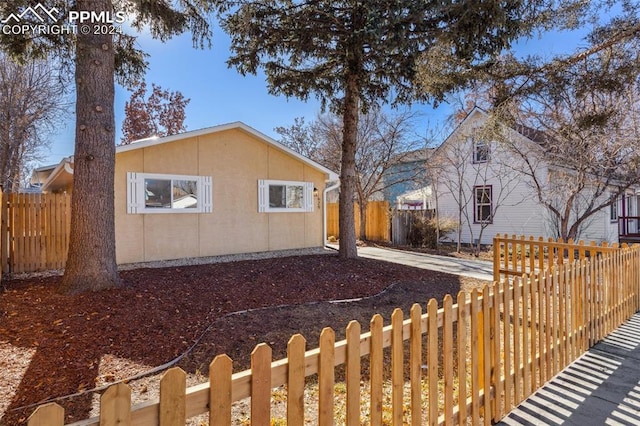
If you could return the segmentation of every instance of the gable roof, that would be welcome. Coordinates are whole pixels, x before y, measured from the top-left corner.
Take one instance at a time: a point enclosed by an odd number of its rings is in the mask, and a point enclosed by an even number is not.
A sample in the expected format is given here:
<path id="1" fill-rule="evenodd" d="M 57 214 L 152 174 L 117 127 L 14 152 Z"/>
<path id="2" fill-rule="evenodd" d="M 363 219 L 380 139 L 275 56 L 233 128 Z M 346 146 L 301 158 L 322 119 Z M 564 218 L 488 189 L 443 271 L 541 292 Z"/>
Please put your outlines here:
<path id="1" fill-rule="evenodd" d="M 243 131 L 257 138 L 262 140 L 269 145 L 297 159 L 307 165 L 325 174 L 327 181 L 333 181 L 338 180 L 338 175 L 333 171 L 277 142 L 273 139 L 251 127 L 239 121 L 231 123 L 224 124 L 163 137 L 152 137 L 134 141 L 129 144 L 116 146 L 116 153 L 126 152 L 155 146 L 182 140 L 193 137 L 201 136 L 235 129 Z M 42 182 L 42 190 L 46 191 L 54 187 L 59 187 L 61 183 L 65 183 L 73 177 L 73 156 L 62 158 L 59 164 L 46 166 L 35 169 L 32 175 L 32 180 L 40 178 L 39 182 Z M 43 172 L 48 174 L 43 177 Z"/>
<path id="2" fill-rule="evenodd" d="M 505 125 L 505 127 L 523 137 L 527 140 L 534 143 L 544 148 L 545 143 L 549 140 L 549 136 L 542 131 L 533 128 L 518 124 L 511 126 Z M 489 119 L 489 112 L 478 106 L 475 106 L 465 117 L 461 122 L 456 125 L 456 126 L 436 149 L 437 151 L 441 147 L 446 144 L 448 140 L 458 133 L 461 128 L 465 127 L 467 122 L 472 120 L 474 115 L 481 115 L 484 120 Z"/>
<path id="3" fill-rule="evenodd" d="M 333 181 L 338 179 L 337 173 L 302 155 L 283 145 L 272 138 L 253 128 L 240 121 L 224 124 L 163 137 L 155 137 L 138 140 L 126 145 L 120 145 L 116 147 L 116 153 L 125 152 L 183 140 L 188 138 L 207 135 L 230 130 L 240 130 L 262 140 L 271 146 L 292 156 L 309 166 L 324 173 L 328 181 Z"/>

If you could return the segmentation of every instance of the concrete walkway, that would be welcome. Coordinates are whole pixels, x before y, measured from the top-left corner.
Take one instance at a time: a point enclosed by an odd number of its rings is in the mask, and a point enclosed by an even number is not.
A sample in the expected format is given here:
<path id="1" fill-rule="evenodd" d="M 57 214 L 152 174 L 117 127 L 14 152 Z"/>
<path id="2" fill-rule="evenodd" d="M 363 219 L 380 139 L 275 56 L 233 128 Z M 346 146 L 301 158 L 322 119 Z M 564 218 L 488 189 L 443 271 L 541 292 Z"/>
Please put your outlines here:
<path id="1" fill-rule="evenodd" d="M 585 426 L 596 425 L 640 425 L 640 313 L 637 313 L 628 321 L 562 371 L 555 377 L 522 403 L 498 424 L 503 425 L 553 425 L 560 424 Z"/>
<path id="2" fill-rule="evenodd" d="M 493 281 L 493 266 L 491 262 L 476 260 L 461 259 L 453 257 L 426 254 L 386 248 L 374 247 L 359 247 L 358 252 L 359 256 L 384 261 L 392 262 L 414 267 L 469 277 L 479 279 Z"/>

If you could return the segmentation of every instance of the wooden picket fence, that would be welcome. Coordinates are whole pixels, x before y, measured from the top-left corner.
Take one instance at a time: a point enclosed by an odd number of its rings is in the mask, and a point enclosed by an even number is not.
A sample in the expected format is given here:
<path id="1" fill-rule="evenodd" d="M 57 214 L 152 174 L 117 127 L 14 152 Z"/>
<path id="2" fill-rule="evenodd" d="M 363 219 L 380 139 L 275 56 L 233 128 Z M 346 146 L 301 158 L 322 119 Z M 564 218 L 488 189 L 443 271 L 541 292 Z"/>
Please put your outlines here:
<path id="1" fill-rule="evenodd" d="M 304 337 L 295 334 L 289 341 L 287 358 L 273 362 L 271 348 L 265 344 L 257 345 L 251 355 L 251 370 L 232 373 L 232 359 L 225 355 L 216 356 L 210 365 L 209 382 L 186 389 L 184 371 L 177 369 L 167 370 L 160 383 L 160 399 L 131 406 L 131 391 L 126 384 L 113 385 L 101 397 L 100 416 L 77 423 L 83 425 L 142 424 L 183 425 L 187 418 L 208 413 L 210 425 L 229 425 L 232 421 L 232 403 L 250 397 L 251 425 L 269 425 L 272 420 L 271 404 L 273 388 L 286 385 L 287 425 L 303 425 L 306 399 L 305 377 L 317 376 L 317 425 L 333 425 L 336 413 L 336 366 L 345 366 L 346 405 L 344 423 L 358 426 L 363 421 L 375 425 L 385 422 L 396 424 L 488 424 L 498 421 L 516 405 L 640 309 L 640 246 L 621 248 L 598 256 L 561 264 L 535 274 L 485 286 L 482 292 L 458 293 L 455 305 L 452 296 L 446 296 L 440 309 L 435 299 L 429 300 L 425 314 L 419 304 L 413 306 L 407 319 L 399 308 L 393 312 L 390 324 L 385 326 L 380 315 L 372 317 L 369 331 L 362 334 L 360 323 L 352 321 L 346 329 L 346 339 L 335 343 L 335 332 L 328 327 L 322 331 L 318 348 L 307 350 Z M 52 403 L 38 407 L 29 420 L 29 425 L 58 426 L 63 424 L 64 409 Z M 362 358 L 368 356 L 369 377 L 362 377 Z M 391 389 L 391 398 L 384 398 L 384 388 Z"/>
<path id="2" fill-rule="evenodd" d="M 512 235 L 510 238 L 506 233 L 504 236 L 498 235 L 493 239 L 493 263 L 494 269 L 493 276 L 495 281 L 510 277 L 519 277 L 525 274 L 531 274 L 549 269 L 553 266 L 567 263 L 571 264 L 576 260 L 581 260 L 592 257 L 597 257 L 617 251 L 619 247 L 618 243 L 610 244 L 604 242 L 599 245 L 593 241 L 586 245 L 584 241 L 576 243 L 572 240 L 565 242 L 561 239 L 555 240 L 551 238 L 544 239 L 542 236 L 538 238 Z"/>
<path id="3" fill-rule="evenodd" d="M 0 235 L 0 250 L 1 268 L 3 273 L 15 273 L 41 271 L 64 268 L 67 256 L 70 225 L 71 196 L 67 194 L 40 194 L 6 193 L 2 195 Z"/>
<path id="4" fill-rule="evenodd" d="M 365 231 L 367 239 L 371 241 L 390 241 L 390 230 L 389 205 L 389 201 L 370 201 L 367 206 L 366 230 Z M 333 236 L 339 238 L 339 203 L 327 203 L 327 237 Z M 359 205 L 355 202 L 354 209 L 356 236 L 358 236 L 361 224 L 360 223 Z"/>

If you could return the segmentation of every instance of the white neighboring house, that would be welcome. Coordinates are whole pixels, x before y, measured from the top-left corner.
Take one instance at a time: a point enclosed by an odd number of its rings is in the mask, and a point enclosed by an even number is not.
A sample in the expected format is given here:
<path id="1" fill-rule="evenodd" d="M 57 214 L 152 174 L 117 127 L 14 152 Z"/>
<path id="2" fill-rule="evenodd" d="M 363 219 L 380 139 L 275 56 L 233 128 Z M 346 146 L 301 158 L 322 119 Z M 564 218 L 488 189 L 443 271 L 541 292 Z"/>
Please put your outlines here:
<path id="1" fill-rule="evenodd" d="M 439 217 L 448 217 L 460 223 L 459 233 L 449 233 L 445 239 L 456 242 L 459 236 L 461 243 L 472 243 L 491 244 L 493 237 L 497 234 L 540 236 L 547 238 L 557 238 L 558 233 L 546 208 L 539 203 L 529 177 L 518 171 L 523 160 L 502 143 L 487 139 L 483 134 L 482 127 L 488 119 L 488 114 L 479 108 L 475 108 L 435 151 L 431 165 L 436 209 Z M 594 214 L 580 229 L 579 240 L 618 242 L 620 235 L 638 231 L 638 218 L 630 221 L 619 216 L 633 217 L 638 215 L 638 192 L 628 191 L 615 204 Z M 530 129 L 523 129 L 521 133 L 512 129 L 506 129 L 510 143 L 525 147 L 529 150 L 542 152 L 539 138 L 541 134 Z M 536 174 L 548 182 L 560 178 L 567 171 L 547 163 L 543 160 L 536 165 Z M 623 222 L 627 223 L 626 232 L 622 232 Z"/>

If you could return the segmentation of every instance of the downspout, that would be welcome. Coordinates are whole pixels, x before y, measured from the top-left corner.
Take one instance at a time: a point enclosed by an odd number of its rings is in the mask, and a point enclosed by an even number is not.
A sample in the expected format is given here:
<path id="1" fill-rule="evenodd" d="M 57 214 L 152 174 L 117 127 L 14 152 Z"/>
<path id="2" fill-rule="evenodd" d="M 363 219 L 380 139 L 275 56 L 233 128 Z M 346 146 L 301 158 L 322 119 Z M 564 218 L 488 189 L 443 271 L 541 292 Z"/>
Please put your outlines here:
<path id="1" fill-rule="evenodd" d="M 323 190 L 323 224 L 322 233 L 323 247 L 327 248 L 327 210 L 327 193 L 332 190 L 336 189 L 340 187 L 340 181 L 338 180 L 334 185 L 327 187 Z"/>

